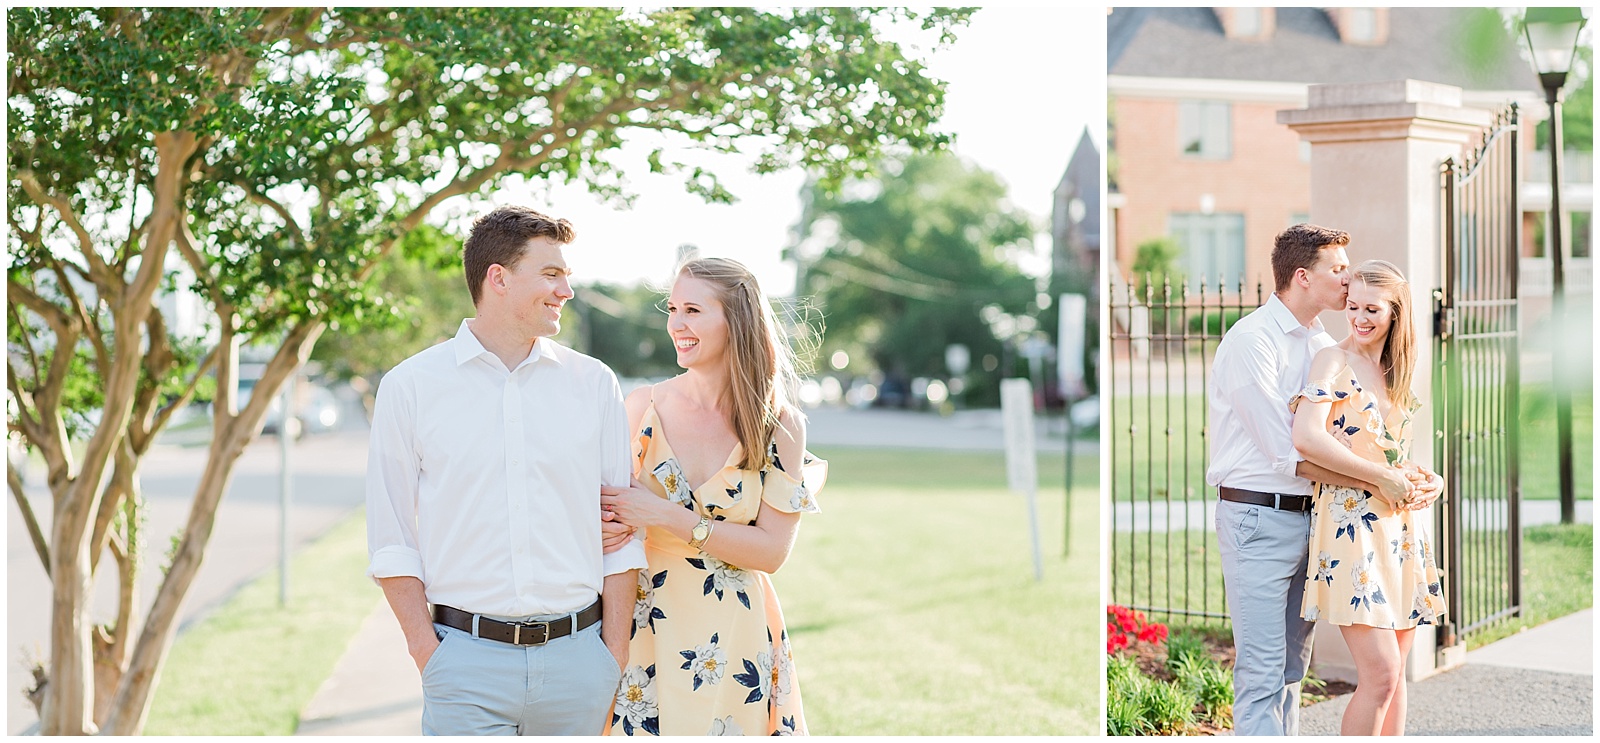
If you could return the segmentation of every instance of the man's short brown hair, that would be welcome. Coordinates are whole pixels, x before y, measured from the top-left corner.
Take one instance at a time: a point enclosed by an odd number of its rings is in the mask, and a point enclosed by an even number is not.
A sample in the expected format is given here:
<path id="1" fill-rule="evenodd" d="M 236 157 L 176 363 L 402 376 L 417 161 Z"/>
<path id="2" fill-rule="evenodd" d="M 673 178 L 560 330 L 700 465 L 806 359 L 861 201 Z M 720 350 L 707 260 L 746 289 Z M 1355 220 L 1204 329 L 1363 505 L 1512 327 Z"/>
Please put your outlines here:
<path id="1" fill-rule="evenodd" d="M 496 264 L 514 269 L 523 256 L 529 239 L 547 237 L 560 244 L 567 244 L 575 240 L 575 230 L 566 219 L 555 219 L 530 208 L 518 206 L 503 206 L 476 220 L 464 246 L 463 259 L 466 280 L 474 305 L 480 301 L 483 281 L 489 267 Z"/>
<path id="2" fill-rule="evenodd" d="M 1275 239 L 1271 259 L 1276 291 L 1283 291 L 1287 289 L 1297 270 L 1303 268 L 1309 271 L 1315 266 L 1323 249 L 1331 247 L 1346 247 L 1350 239 L 1347 232 L 1304 223 L 1292 226 L 1279 233 Z"/>

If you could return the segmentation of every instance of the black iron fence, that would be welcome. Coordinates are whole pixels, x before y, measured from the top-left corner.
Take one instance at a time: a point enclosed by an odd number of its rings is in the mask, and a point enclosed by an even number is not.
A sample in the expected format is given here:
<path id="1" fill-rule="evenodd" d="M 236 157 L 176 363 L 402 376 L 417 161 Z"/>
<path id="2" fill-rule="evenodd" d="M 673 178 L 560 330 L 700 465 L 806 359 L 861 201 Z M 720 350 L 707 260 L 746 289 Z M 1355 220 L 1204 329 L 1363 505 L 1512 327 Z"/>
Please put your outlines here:
<path id="1" fill-rule="evenodd" d="M 1437 292 L 1434 378 L 1437 461 L 1441 462 L 1449 494 L 1436 516 L 1442 578 L 1450 616 L 1439 641 L 1447 645 L 1521 611 L 1520 483 L 1518 470 L 1519 350 L 1518 250 L 1522 220 L 1518 192 L 1518 117 L 1515 105 L 1499 113 L 1480 146 L 1463 158 L 1446 160 L 1441 169 L 1442 288 Z"/>
<path id="2" fill-rule="evenodd" d="M 1110 287 L 1108 340 L 1102 392 L 1108 398 L 1109 418 L 1104 434 L 1111 461 L 1108 484 L 1111 558 L 1110 601 L 1166 618 L 1227 619 L 1227 611 L 1212 520 L 1216 499 L 1204 483 L 1208 459 L 1206 390 L 1213 355 L 1226 329 L 1263 303 L 1270 290 L 1260 284 L 1250 291 L 1240 282 L 1228 289 L 1221 282 L 1174 285 L 1147 279 L 1131 285 L 1115 279 Z"/>

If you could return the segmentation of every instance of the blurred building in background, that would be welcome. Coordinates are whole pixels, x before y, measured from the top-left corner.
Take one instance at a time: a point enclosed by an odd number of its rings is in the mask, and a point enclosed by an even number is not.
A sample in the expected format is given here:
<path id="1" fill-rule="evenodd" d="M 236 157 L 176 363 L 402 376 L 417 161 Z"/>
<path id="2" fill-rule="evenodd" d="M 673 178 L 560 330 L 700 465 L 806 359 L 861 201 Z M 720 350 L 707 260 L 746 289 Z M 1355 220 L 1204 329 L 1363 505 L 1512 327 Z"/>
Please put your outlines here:
<path id="1" fill-rule="evenodd" d="M 1409 78 L 1461 87 L 1465 106 L 1494 110 L 1516 101 L 1526 125 L 1522 129 L 1523 296 L 1531 298 L 1550 294 L 1544 219 L 1550 205 L 1548 155 L 1536 153 L 1534 131 L 1547 113 L 1538 79 L 1517 50 L 1519 41 L 1508 32 L 1488 44 L 1468 31 L 1470 9 L 1430 8 L 1117 8 L 1107 17 L 1111 266 L 1121 277 L 1129 279 L 1140 244 L 1169 236 L 1177 249 L 1170 274 L 1182 274 L 1193 289 L 1203 276 L 1213 292 L 1219 276 L 1230 286 L 1272 282 L 1269 258 L 1273 236 L 1288 225 L 1310 220 L 1310 146 L 1275 118 L 1279 110 L 1305 107 L 1307 84 L 1371 82 Z M 1590 293 L 1589 215 L 1593 207 L 1591 152 L 1568 151 L 1562 205 L 1570 212 L 1573 260 L 1568 271 L 1569 292 Z M 1351 252 L 1359 258 L 1359 234 Z M 1468 49 L 1481 60 L 1472 64 Z"/>

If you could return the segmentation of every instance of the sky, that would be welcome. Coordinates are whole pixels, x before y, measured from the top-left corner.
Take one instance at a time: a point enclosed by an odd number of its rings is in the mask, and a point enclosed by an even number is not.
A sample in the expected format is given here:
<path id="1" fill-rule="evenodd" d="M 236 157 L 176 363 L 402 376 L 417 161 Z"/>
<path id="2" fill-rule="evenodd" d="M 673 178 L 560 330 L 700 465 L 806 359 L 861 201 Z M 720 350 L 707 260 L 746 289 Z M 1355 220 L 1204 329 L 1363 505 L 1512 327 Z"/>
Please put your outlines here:
<path id="1" fill-rule="evenodd" d="M 931 74 L 947 82 L 946 113 L 937 129 L 955 135 L 954 153 L 993 173 L 1009 186 L 1010 202 L 1036 217 L 1046 230 L 1053 192 L 1085 127 L 1103 151 L 1104 98 L 1104 8 L 987 8 L 977 11 L 955 43 L 941 50 L 923 49 L 922 57 Z M 469 220 L 500 204 L 525 204 L 572 221 L 579 236 L 566 255 L 576 285 L 595 282 L 662 285 L 671 279 L 679 245 L 694 244 L 702 256 L 731 257 L 749 266 L 769 295 L 784 296 L 793 293 L 795 269 L 781 258 L 800 216 L 804 173 L 796 169 L 760 177 L 749 172 L 749 163 L 737 156 L 706 153 L 693 159 L 713 167 L 725 186 L 741 199 L 734 205 L 711 205 L 684 191 L 680 177 L 650 174 L 642 169 L 647 145 L 623 148 L 619 162 L 641 164 L 628 177 L 629 190 L 637 197 L 630 208 L 602 201 L 581 187 L 508 183 L 485 200 L 440 205 L 442 218 Z M 1050 249 L 1046 232 L 1035 243 L 1041 254 Z M 1094 62 L 1088 67 L 1069 68 L 1071 59 Z"/>

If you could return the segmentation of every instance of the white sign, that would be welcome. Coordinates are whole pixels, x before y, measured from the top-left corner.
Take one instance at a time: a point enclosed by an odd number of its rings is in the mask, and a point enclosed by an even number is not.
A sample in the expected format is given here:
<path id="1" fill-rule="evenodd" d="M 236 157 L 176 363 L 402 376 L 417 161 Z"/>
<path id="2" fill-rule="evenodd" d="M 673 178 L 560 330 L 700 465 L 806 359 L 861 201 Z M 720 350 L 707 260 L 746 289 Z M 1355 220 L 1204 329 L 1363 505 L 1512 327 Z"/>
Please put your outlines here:
<path id="1" fill-rule="evenodd" d="M 1085 296 L 1077 294 L 1061 294 L 1058 303 L 1058 370 L 1062 394 L 1076 397 L 1085 389 L 1084 382 L 1083 354 L 1084 350 L 1087 300 Z"/>
<path id="2" fill-rule="evenodd" d="M 1001 397 L 1008 477 L 1008 486 L 1021 495 L 1037 490 L 1036 451 L 1034 437 L 1033 395 L 1031 382 L 1023 377 L 1001 380 Z"/>
<path id="3" fill-rule="evenodd" d="M 1030 531 L 1032 540 L 1035 580 L 1042 581 L 1042 562 L 1036 501 L 1037 473 L 1033 410 L 1034 406 L 1032 385 L 1027 378 L 1003 379 L 1001 385 L 1002 414 L 1006 446 L 1006 453 L 1009 487 L 1027 498 Z"/>

